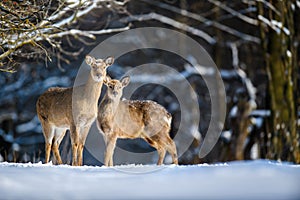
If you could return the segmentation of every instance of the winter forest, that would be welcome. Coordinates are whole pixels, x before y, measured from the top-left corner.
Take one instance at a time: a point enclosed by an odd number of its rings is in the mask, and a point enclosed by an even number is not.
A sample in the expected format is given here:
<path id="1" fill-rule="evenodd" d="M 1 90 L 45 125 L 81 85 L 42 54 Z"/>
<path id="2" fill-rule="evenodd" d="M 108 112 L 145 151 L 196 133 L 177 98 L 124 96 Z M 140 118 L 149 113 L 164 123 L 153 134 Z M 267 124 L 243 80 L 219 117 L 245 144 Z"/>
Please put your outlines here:
<path id="1" fill-rule="evenodd" d="M 138 74 L 130 76 L 130 84 L 148 83 L 135 90 L 129 99 L 142 100 L 152 100 L 163 106 L 173 116 L 169 134 L 179 148 L 183 145 L 181 140 L 176 140 L 176 135 L 181 129 L 191 141 L 190 145 L 178 155 L 179 165 L 217 164 L 238 161 L 261 160 L 270 160 L 276 162 L 285 162 L 298 166 L 300 162 L 300 28 L 300 0 L 243 0 L 239 1 L 207 0 L 57 0 L 1 0 L 0 6 L 0 162 L 15 163 L 36 163 L 45 161 L 45 141 L 40 121 L 37 115 L 36 104 L 38 97 L 50 87 L 73 87 L 79 73 L 79 68 L 93 49 L 102 42 L 118 34 L 139 28 L 152 27 L 177 31 L 197 42 L 203 48 L 205 60 L 210 59 L 215 65 L 225 89 L 224 99 L 221 90 L 210 90 L 206 80 L 216 83 L 215 72 L 191 55 L 187 40 L 167 37 L 182 54 L 178 55 L 174 52 L 156 48 L 142 48 L 150 39 L 143 35 L 131 35 L 126 38 L 136 49 L 116 58 L 112 66 L 107 69 L 107 73 L 111 78 L 119 79 L 136 67 L 149 63 L 156 66 L 165 65 L 176 71 L 176 75 L 164 72 L 163 67 L 153 74 Z M 179 77 L 183 77 L 195 92 L 198 112 L 186 112 L 174 92 L 154 81 L 162 79 L 170 85 L 175 85 Z M 199 154 L 209 130 L 211 121 L 217 120 L 224 114 L 224 122 L 219 122 L 222 126 L 215 143 L 210 151 L 202 157 Z M 157 150 L 142 139 L 118 139 L 116 146 L 130 152 L 154 152 Z M 60 154 L 64 164 L 72 165 L 72 146 L 68 130 L 59 147 Z M 83 165 L 103 166 L 103 158 L 98 158 L 85 147 L 83 151 Z M 192 102 L 194 93 L 182 86 L 178 86 L 177 92 L 183 94 L 187 102 Z M 125 158 L 119 162 L 115 156 L 115 164 L 140 164 L 133 159 L 129 161 Z M 212 113 L 214 101 L 225 108 L 219 113 Z M 105 51 L 94 55 L 97 59 L 102 55 L 110 55 L 112 49 L 108 46 Z M 96 146 L 96 150 L 103 156 L 106 143 L 102 142 L 98 146 L 103 146 L 100 151 Z M 103 85 L 99 103 L 108 89 Z M 151 40 L 161 39 L 166 36 L 158 33 Z M 157 160 L 156 153 L 153 159 L 144 164 L 155 164 Z M 168 154 L 164 163 L 171 163 L 171 158 Z M 54 164 L 58 163 L 53 154 L 51 158 Z M 89 133 L 87 142 L 94 140 Z M 194 74 L 197 65 L 201 70 Z M 97 130 L 95 122 L 91 129 Z M 181 123 L 189 125 L 181 127 Z M 119 41 L 115 41 L 117 47 Z M 111 174 L 108 168 L 104 168 Z"/>

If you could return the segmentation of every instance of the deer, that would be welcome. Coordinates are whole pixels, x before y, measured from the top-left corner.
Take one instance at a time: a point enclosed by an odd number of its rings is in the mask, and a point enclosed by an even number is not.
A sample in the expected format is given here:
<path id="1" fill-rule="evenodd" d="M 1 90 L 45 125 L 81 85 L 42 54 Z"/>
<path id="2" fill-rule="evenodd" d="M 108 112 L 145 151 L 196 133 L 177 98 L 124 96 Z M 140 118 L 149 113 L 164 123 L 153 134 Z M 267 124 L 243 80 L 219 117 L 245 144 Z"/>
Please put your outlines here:
<path id="1" fill-rule="evenodd" d="M 130 80 L 129 75 L 120 80 L 112 79 L 107 75 L 103 83 L 108 87 L 106 93 L 99 105 L 97 121 L 97 127 L 103 135 L 106 146 L 104 161 L 104 166 L 113 166 L 113 155 L 117 139 L 120 138 L 125 138 L 129 139 L 142 138 L 157 150 L 159 157 L 157 165 L 162 165 L 167 150 L 172 157 L 173 164 L 178 164 L 177 152 L 175 143 L 169 135 L 172 118 L 171 114 L 167 112 L 165 108 L 156 102 L 149 100 L 129 100 L 121 99 L 123 92 L 123 88 L 129 84 Z"/>
<path id="2" fill-rule="evenodd" d="M 85 141 L 92 123 L 96 120 L 98 109 L 98 101 L 100 96 L 104 78 L 106 77 L 106 69 L 114 63 L 114 57 L 108 57 L 105 59 L 96 59 L 88 54 L 85 58 L 85 62 L 91 67 L 90 72 L 86 83 L 82 85 L 68 88 L 56 87 L 50 88 L 39 97 L 36 104 L 37 115 L 41 123 L 42 128 L 45 141 L 45 163 L 49 162 L 51 150 L 54 154 L 58 165 L 63 163 L 59 152 L 59 146 L 67 130 L 70 130 L 70 134 L 72 150 L 72 166 L 82 166 L 82 157 Z"/>

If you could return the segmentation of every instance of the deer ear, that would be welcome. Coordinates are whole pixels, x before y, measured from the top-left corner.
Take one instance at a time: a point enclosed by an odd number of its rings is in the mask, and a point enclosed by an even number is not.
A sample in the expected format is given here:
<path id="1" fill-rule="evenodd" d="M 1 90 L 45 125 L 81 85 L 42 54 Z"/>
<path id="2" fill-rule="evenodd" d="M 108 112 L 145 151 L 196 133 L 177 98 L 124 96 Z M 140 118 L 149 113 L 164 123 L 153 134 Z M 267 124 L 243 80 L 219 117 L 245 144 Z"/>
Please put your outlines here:
<path id="1" fill-rule="evenodd" d="M 128 76 L 126 76 L 122 78 L 120 82 L 121 82 L 122 86 L 125 87 L 129 84 L 130 80 L 130 77 Z"/>
<path id="2" fill-rule="evenodd" d="M 103 83 L 104 81 L 104 84 L 108 84 L 111 80 L 111 77 L 107 75 L 106 74 L 106 78 L 105 76 Z"/>
<path id="3" fill-rule="evenodd" d="M 105 60 L 106 65 L 109 66 L 113 64 L 114 62 L 114 58 L 110 56 L 111 57 L 107 57 Z"/>
<path id="4" fill-rule="evenodd" d="M 86 55 L 85 60 L 88 65 L 90 65 L 94 63 L 95 62 L 95 58 L 92 57 L 88 55 Z"/>

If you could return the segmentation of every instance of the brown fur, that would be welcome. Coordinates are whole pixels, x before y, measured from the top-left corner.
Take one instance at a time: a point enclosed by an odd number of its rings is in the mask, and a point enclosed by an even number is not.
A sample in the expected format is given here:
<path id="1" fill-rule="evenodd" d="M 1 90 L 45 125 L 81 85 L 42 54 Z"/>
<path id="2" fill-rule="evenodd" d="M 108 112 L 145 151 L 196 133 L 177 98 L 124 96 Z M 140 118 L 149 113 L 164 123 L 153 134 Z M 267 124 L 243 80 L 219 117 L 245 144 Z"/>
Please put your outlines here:
<path id="1" fill-rule="evenodd" d="M 106 75 L 106 68 L 113 63 L 113 58 L 109 57 L 105 60 L 99 59 L 97 60 L 89 56 L 86 56 L 86 61 L 91 67 L 91 72 L 86 84 L 72 88 L 50 88 L 38 98 L 36 105 L 38 117 L 41 123 L 45 140 L 45 162 L 49 163 L 51 148 L 56 158 L 58 164 L 63 164 L 59 152 L 59 146 L 64 136 L 67 129 L 69 129 L 72 143 L 72 165 L 82 165 L 82 153 L 86 138 L 91 125 L 97 117 L 97 104 L 100 96 L 103 80 Z"/>
<path id="2" fill-rule="evenodd" d="M 105 163 L 106 166 L 113 166 L 113 152 L 117 138 L 128 138 L 132 139 L 137 138 L 142 138 L 152 146 L 157 149 L 159 156 L 158 165 L 162 164 L 167 150 L 170 153 L 173 159 L 173 163 L 178 164 L 176 148 L 175 144 L 169 135 L 171 121 L 172 117 L 162 106 L 153 101 L 124 100 L 120 100 L 123 88 L 129 83 L 129 77 L 125 77 L 121 81 L 108 79 L 105 83 L 108 87 L 107 93 L 106 94 L 100 105 L 98 113 L 98 127 L 102 130 L 106 144 Z"/>

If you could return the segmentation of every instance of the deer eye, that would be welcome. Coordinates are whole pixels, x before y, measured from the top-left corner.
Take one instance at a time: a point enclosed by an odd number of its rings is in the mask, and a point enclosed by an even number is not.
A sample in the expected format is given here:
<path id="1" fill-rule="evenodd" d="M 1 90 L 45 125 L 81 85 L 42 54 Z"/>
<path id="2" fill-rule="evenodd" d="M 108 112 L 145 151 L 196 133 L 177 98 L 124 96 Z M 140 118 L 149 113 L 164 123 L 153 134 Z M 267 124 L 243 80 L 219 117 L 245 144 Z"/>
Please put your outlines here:
<path id="1" fill-rule="evenodd" d="M 93 69 L 97 69 L 97 65 L 95 64 L 93 65 L 92 66 Z"/>

